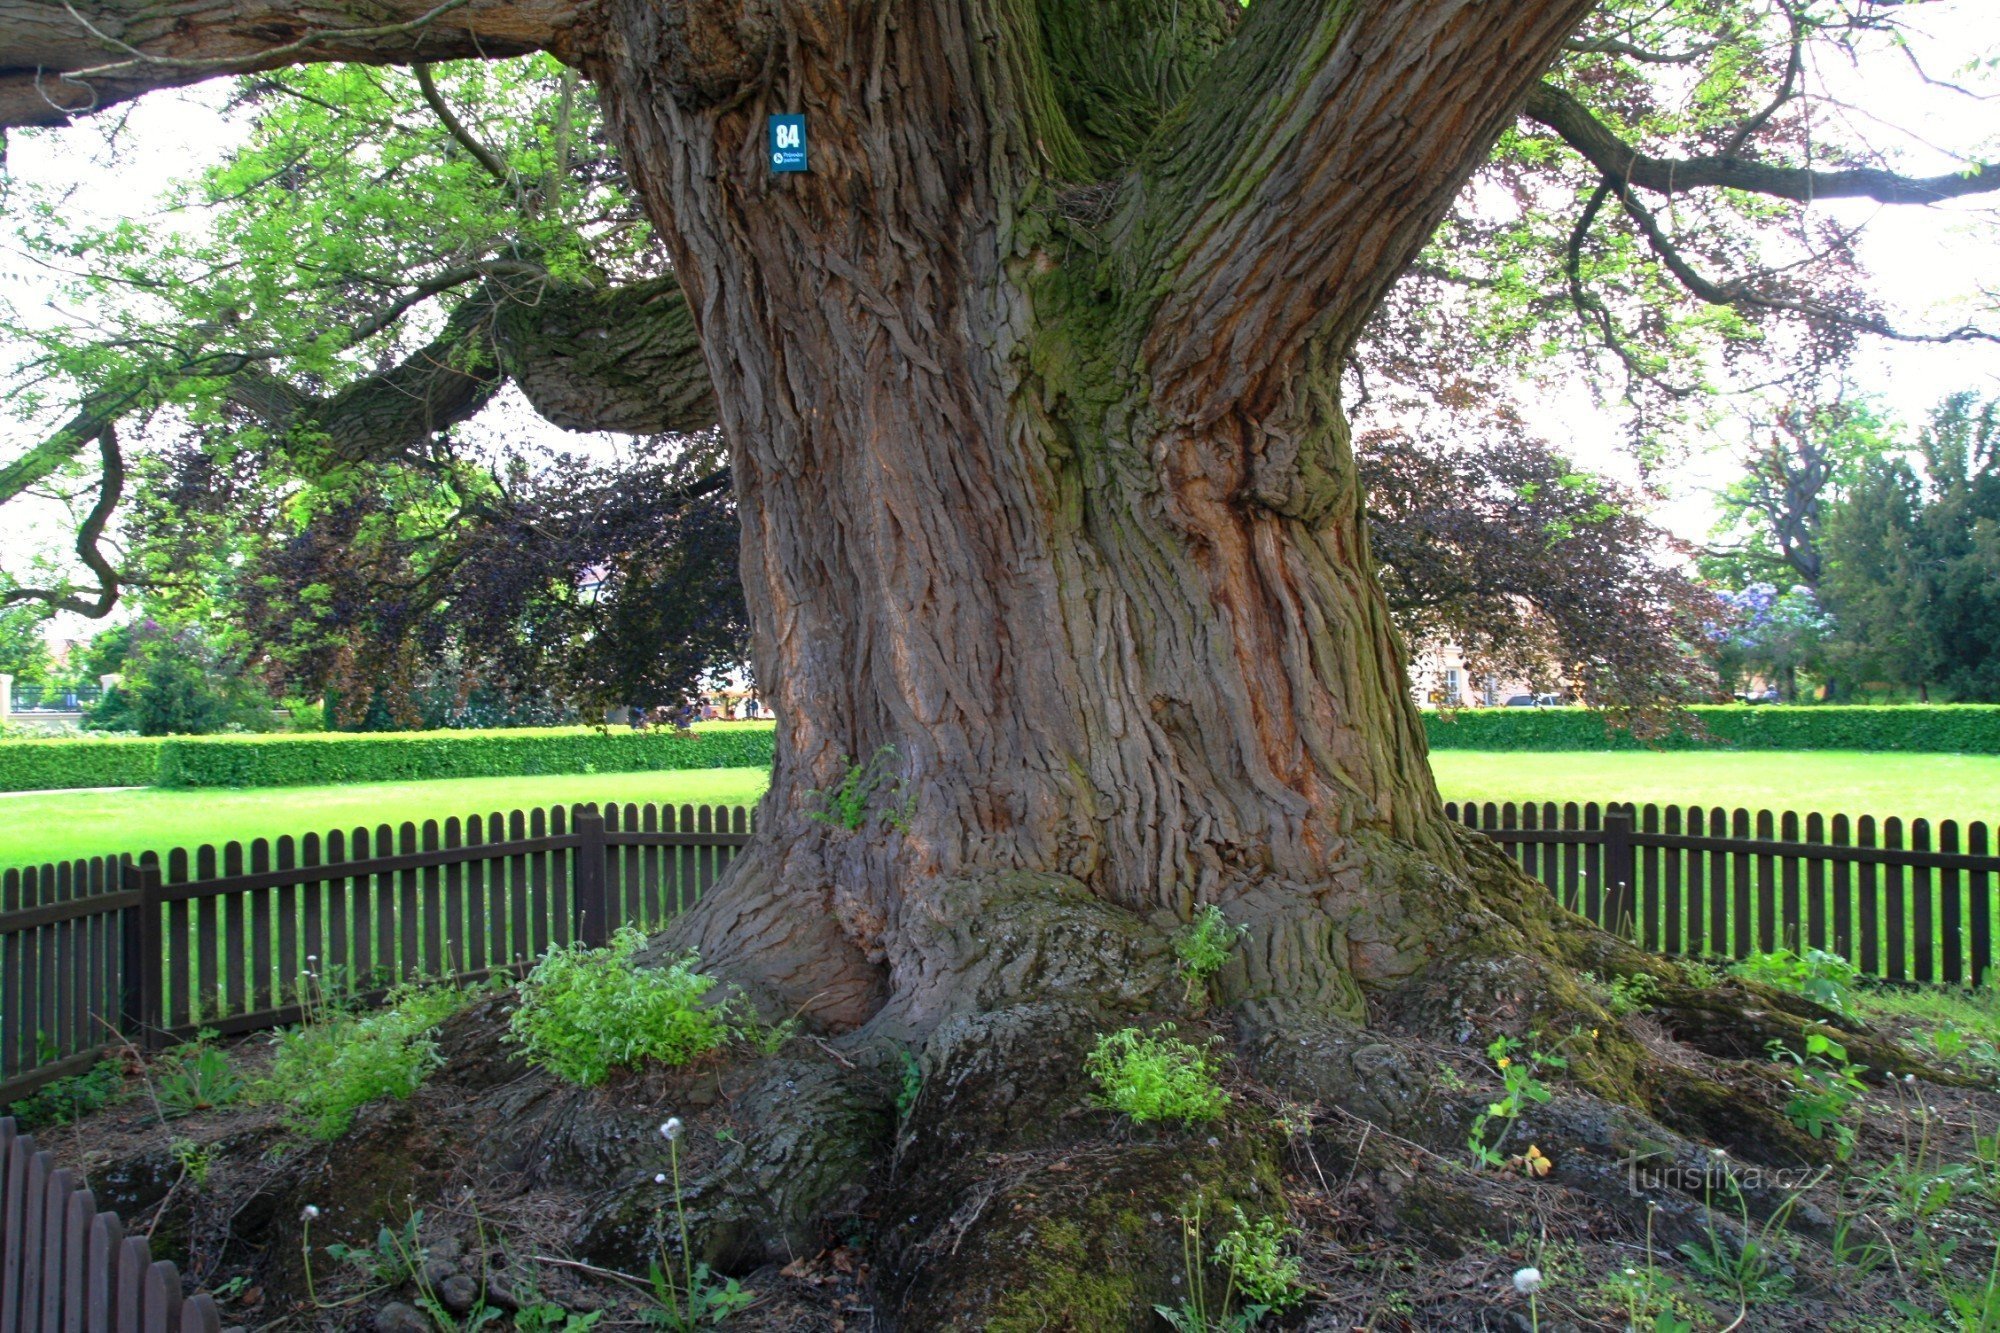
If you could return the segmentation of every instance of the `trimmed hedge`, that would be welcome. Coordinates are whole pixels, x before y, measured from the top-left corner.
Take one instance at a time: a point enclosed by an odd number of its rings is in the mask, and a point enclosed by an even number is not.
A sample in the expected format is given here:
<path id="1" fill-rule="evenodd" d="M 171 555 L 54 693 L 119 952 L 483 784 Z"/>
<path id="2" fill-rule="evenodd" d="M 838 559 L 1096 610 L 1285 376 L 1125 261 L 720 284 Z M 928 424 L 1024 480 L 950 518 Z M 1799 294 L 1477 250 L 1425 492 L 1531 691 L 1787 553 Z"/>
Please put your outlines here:
<path id="1" fill-rule="evenodd" d="M 26 791 L 71 788 L 145 786 L 155 782 L 160 762 L 161 738 L 126 738 L 104 739 L 67 738 L 0 740 L 0 791 Z"/>
<path id="2" fill-rule="evenodd" d="M 775 740 L 775 729 L 727 729 L 682 736 L 670 731 L 608 731 L 581 728 L 169 738 L 161 750 L 158 783 L 168 787 L 258 787 L 503 776 L 519 776 L 771 766 Z"/>
<path id="3" fill-rule="evenodd" d="M 1699 705 L 1689 710 L 1709 733 L 1703 740 L 1679 732 L 1644 743 L 1622 730 L 1607 732 L 1602 713 L 1580 708 L 1497 708 L 1460 710 L 1449 716 L 1426 710 L 1424 720 L 1431 748 L 1495 751 L 1587 751 L 1656 749 L 1793 750 L 2000 754 L 2000 705 Z"/>
<path id="4" fill-rule="evenodd" d="M 416 733 L 332 733 L 92 740 L 78 738 L 0 742 L 0 790 L 35 790 L 95 786 L 258 787 L 499 776 L 557 775 L 731 767 L 770 767 L 776 734 L 771 726 L 700 729 L 691 737 L 667 731 L 599 731 L 593 728 L 440 731 Z"/>

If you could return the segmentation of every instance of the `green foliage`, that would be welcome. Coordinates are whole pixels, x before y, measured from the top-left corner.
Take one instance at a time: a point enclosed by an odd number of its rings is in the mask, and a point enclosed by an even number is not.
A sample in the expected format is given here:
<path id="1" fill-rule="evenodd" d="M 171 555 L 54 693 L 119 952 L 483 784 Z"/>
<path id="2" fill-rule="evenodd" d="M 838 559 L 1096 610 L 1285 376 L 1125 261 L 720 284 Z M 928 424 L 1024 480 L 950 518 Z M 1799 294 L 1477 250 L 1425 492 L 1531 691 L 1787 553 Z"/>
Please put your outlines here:
<path id="1" fill-rule="evenodd" d="M 1599 979 L 1593 972 L 1579 972 L 1579 979 L 1607 1009 L 1614 1016 L 1621 1017 L 1650 1008 L 1658 1001 L 1660 994 L 1658 983 L 1649 973 L 1635 973 L 1627 977 L 1614 977 L 1607 981 Z"/>
<path id="2" fill-rule="evenodd" d="M 1725 1192 L 1738 1215 L 1740 1226 L 1732 1237 L 1713 1220 L 1720 1202 L 1714 1198 L 1712 1184 L 1705 1189 L 1705 1202 L 1710 1210 L 1702 1242 L 1684 1242 L 1678 1249 L 1706 1284 L 1737 1300 L 1742 1309 L 1784 1296 L 1792 1286 L 1777 1244 L 1804 1191 L 1793 1192 L 1759 1225 L 1751 1224 L 1748 1203 L 1736 1178 L 1724 1171 Z"/>
<path id="3" fill-rule="evenodd" d="M 809 819 L 853 831 L 860 829 L 872 814 L 878 811 L 892 828 L 905 829 L 914 804 L 914 792 L 906 795 L 903 779 L 893 771 L 898 754 L 893 746 L 882 746 L 864 763 L 850 763 L 838 786 L 827 790 L 812 789 L 807 793 L 808 799 L 819 801 L 819 808 L 804 811 Z"/>
<path id="4" fill-rule="evenodd" d="M 1581 708 L 1516 708 L 1462 709 L 1449 714 L 1427 712 L 1423 715 L 1430 748 L 1499 751 L 1590 751 L 1660 749 L 1905 751 L 1923 753 L 2000 754 L 2000 707 L 1975 704 L 1951 705 L 1700 705 L 1687 711 L 1707 733 L 1705 740 L 1680 731 L 1642 741 L 1626 731 L 1609 728 L 1603 713 Z"/>
<path id="5" fill-rule="evenodd" d="M 209 639 L 191 629 L 168 629 L 148 622 L 135 632 L 124 660 L 121 682 L 89 713 L 85 724 L 94 729 L 137 732 L 145 736 L 206 735 L 230 729 L 263 731 L 271 729 L 270 701 L 243 675 L 238 664 Z"/>
<path id="6" fill-rule="evenodd" d="M 327 1253 L 336 1260 L 355 1268 L 380 1285 L 397 1286 L 418 1278 L 429 1255 L 418 1239 L 424 1213 L 419 1209 L 410 1215 L 400 1229 L 392 1229 L 387 1223 L 380 1226 L 373 1245 L 365 1248 L 333 1243 L 326 1246 Z"/>
<path id="7" fill-rule="evenodd" d="M 1773 1060 L 1789 1066 L 1787 1071 L 1795 1090 L 1785 1109 L 1789 1120 L 1816 1139 L 1833 1138 L 1838 1159 L 1845 1161 L 1853 1154 L 1856 1132 L 1844 1118 L 1866 1090 L 1860 1076 L 1866 1068 L 1849 1062 L 1844 1045 L 1816 1031 L 1807 1035 L 1804 1054 L 1792 1050 L 1776 1038 L 1767 1045 Z"/>
<path id="8" fill-rule="evenodd" d="M 383 1009 L 360 1014 L 326 1004 L 315 1007 L 308 1021 L 279 1035 L 270 1074 L 261 1086 L 261 1095 L 285 1105 L 288 1120 L 297 1130 L 324 1141 L 344 1134 L 360 1107 L 381 1097 L 408 1098 L 441 1061 L 434 1038 L 436 1027 L 465 1004 L 468 993 L 450 986 L 404 986 L 392 991 Z"/>
<path id="9" fill-rule="evenodd" d="M 205 1185 L 220 1151 L 219 1144 L 200 1144 L 188 1139 L 175 1139 L 169 1145 L 169 1154 L 187 1179 L 198 1188 Z"/>
<path id="10" fill-rule="evenodd" d="M 672 1333 L 692 1333 L 703 1325 L 719 1325 L 754 1301 L 753 1294 L 742 1289 L 737 1279 L 718 1277 L 705 1262 L 695 1263 L 685 1274 L 676 1276 L 656 1261 L 650 1265 L 649 1275 L 655 1302 L 640 1312 L 646 1325 Z"/>
<path id="11" fill-rule="evenodd" d="M 906 1120 L 922 1091 L 923 1075 L 921 1065 L 914 1052 L 907 1047 L 903 1047 L 898 1050 L 901 1067 L 896 1103 L 898 1121 Z"/>
<path id="12" fill-rule="evenodd" d="M 1737 976 L 1795 992 L 1837 1013 L 1853 1014 L 1855 988 L 1861 980 L 1861 972 L 1840 955 L 1810 947 L 1803 955 L 1784 949 L 1752 955 L 1735 964 L 1730 970 Z"/>
<path id="13" fill-rule="evenodd" d="M 1198 986 L 1202 986 L 1222 968 L 1236 945 L 1247 931 L 1247 925 L 1232 926 L 1218 906 L 1208 905 L 1175 934 L 1173 946 L 1187 984 L 1187 993 L 1190 997 Z"/>
<path id="14" fill-rule="evenodd" d="M 159 785 L 185 787 L 258 787 L 452 778 L 767 766 L 772 762 L 775 733 L 771 728 L 728 728 L 680 734 L 670 731 L 608 731 L 580 727 L 407 733 L 330 733 L 173 741 L 160 752 Z"/>
<path id="15" fill-rule="evenodd" d="M 197 738 L 73 737 L 0 741 L 0 792 L 103 786 L 264 787 L 463 778 L 658 771 L 770 766 L 776 737 L 773 728 L 749 726 L 696 731 L 688 736 L 665 730 L 639 732 L 573 728 L 496 729 L 410 733 L 333 733 Z"/>
<path id="16" fill-rule="evenodd" d="M 0 740 L 0 791 L 60 790 L 69 788 L 146 786 L 154 783 L 159 773 L 160 751 L 165 742 L 159 739 L 81 735 L 57 738 Z"/>
<path id="17" fill-rule="evenodd" d="M 118 1061 L 105 1059 L 82 1074 L 55 1080 L 28 1096 L 18 1099 L 6 1107 L 5 1113 L 13 1117 L 20 1132 L 30 1132 L 53 1125 L 67 1124 L 123 1099 L 125 1082 Z"/>
<path id="18" fill-rule="evenodd" d="M 156 1064 L 155 1091 L 163 1116 L 174 1118 L 231 1105 L 242 1099 L 249 1087 L 235 1069 L 227 1053 L 214 1044 L 215 1033 L 205 1030 L 193 1041 L 165 1052 Z"/>
<path id="19" fill-rule="evenodd" d="M 1229 1094 L 1216 1083 L 1214 1061 L 1206 1050 L 1168 1035 L 1143 1034 L 1135 1027 L 1100 1036 L 1085 1063 L 1086 1070 L 1103 1090 L 1105 1103 L 1141 1124 L 1168 1121 L 1188 1125 L 1218 1120 L 1229 1106 Z M 1173 1025 L 1163 1025 L 1160 1034 L 1171 1034 Z"/>
<path id="20" fill-rule="evenodd" d="M 0 674 L 13 675 L 16 686 L 46 682 L 52 664 L 45 633 L 45 618 L 32 608 L 18 605 L 0 608 Z"/>
<path id="21" fill-rule="evenodd" d="M 663 967 L 641 967 L 632 960 L 646 938 L 637 929 L 626 927 L 603 949 L 587 949 L 580 945 L 552 948 L 522 983 L 519 1005 L 510 1023 L 507 1039 L 523 1047 L 528 1061 L 582 1086 L 600 1084 L 613 1068 L 653 1059 L 672 1065 L 683 1064 L 726 1043 L 732 1032 L 724 1011 L 700 1003 L 716 981 L 696 971 L 693 953 Z"/>
<path id="22" fill-rule="evenodd" d="M 1519 1164 L 1531 1175 L 1547 1174 L 1548 1161 L 1533 1144 L 1520 1158 L 1509 1158 L 1500 1151 L 1518 1119 L 1530 1104 L 1548 1103 L 1553 1094 L 1540 1076 L 1543 1072 L 1567 1069 L 1569 1060 L 1561 1052 L 1577 1034 L 1572 1034 L 1545 1051 L 1539 1044 L 1540 1033 L 1532 1030 L 1525 1040 L 1502 1035 L 1490 1042 L 1486 1052 L 1503 1079 L 1503 1095 L 1473 1119 L 1467 1144 L 1476 1162 L 1497 1169 Z M 1501 1131 L 1490 1144 L 1486 1137 L 1490 1123 L 1501 1121 Z"/>
<path id="23" fill-rule="evenodd" d="M 1217 1243 L 1214 1258 L 1229 1274 L 1229 1280 L 1252 1303 L 1279 1313 L 1304 1299 L 1301 1261 L 1286 1248 L 1297 1241 L 1300 1233 L 1269 1214 L 1250 1223 L 1240 1207 L 1234 1208 L 1236 1226 Z"/>
<path id="24" fill-rule="evenodd" d="M 1210 1257 L 1224 1272 L 1224 1285 L 1219 1302 L 1210 1302 L 1203 1241 L 1203 1206 L 1199 1198 L 1192 1209 L 1181 1216 L 1186 1293 L 1176 1306 L 1155 1305 L 1155 1311 L 1178 1333 L 1241 1333 L 1258 1325 L 1266 1314 L 1282 1311 L 1304 1299 L 1300 1261 L 1285 1250 L 1299 1232 L 1268 1215 L 1251 1224 L 1239 1206 L 1233 1209 L 1236 1226 L 1218 1242 Z M 1247 1302 L 1238 1309 L 1239 1295 Z"/>

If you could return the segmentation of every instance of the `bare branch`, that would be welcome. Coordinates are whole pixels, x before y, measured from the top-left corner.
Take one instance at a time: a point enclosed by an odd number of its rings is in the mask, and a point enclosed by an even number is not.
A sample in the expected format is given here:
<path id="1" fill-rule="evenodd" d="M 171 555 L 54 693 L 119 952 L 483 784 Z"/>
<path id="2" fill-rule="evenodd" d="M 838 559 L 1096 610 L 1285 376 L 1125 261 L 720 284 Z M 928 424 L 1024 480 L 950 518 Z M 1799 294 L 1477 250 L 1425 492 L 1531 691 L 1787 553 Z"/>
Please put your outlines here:
<path id="1" fill-rule="evenodd" d="M 1526 116 L 1553 131 L 1607 177 L 1656 193 L 1670 195 L 1703 188 L 1728 188 L 1801 202 L 1835 198 L 1867 198 L 1890 204 L 1927 204 L 2000 189 L 2000 164 L 1981 164 L 1966 171 L 1930 177 L 1913 177 L 1875 168 L 1820 170 L 1772 165 L 1723 154 L 1673 160 L 1644 154 L 1626 143 L 1570 93 L 1544 82 L 1530 93 Z"/>

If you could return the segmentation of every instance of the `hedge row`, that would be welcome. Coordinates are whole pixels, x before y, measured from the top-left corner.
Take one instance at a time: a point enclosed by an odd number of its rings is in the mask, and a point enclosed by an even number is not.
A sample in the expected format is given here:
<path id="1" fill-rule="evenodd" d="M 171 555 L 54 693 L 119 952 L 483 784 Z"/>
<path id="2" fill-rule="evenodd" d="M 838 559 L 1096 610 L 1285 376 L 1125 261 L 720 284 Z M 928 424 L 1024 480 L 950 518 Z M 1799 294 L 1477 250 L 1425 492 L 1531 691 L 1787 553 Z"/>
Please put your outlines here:
<path id="1" fill-rule="evenodd" d="M 0 740 L 0 791 L 24 791 L 69 788 L 138 786 L 152 784 L 159 770 L 160 752 L 166 741 L 154 738 L 81 739 Z"/>
<path id="2" fill-rule="evenodd" d="M 1622 750 L 1642 749 L 1830 750 L 2000 754 L 2000 705 L 1852 705 L 1763 706 L 1717 705 L 1689 709 L 1707 734 L 1705 739 L 1679 733 L 1641 743 L 1624 730 L 1607 731 L 1603 714 L 1580 708 L 1501 708 L 1460 710 L 1450 715 L 1426 711 L 1425 724 L 1431 748 L 1499 751 Z"/>
<path id="3" fill-rule="evenodd" d="M 685 736 L 666 731 L 601 731 L 581 728 L 203 737 L 114 741 L 48 740 L 0 742 L 0 790 L 27 790 L 74 786 L 155 785 L 174 787 L 260 787 L 455 778 L 625 772 L 728 767 L 768 767 L 773 760 L 774 730 L 767 727 L 716 728 Z M 122 769 L 91 762 L 100 751 L 130 754 Z"/>

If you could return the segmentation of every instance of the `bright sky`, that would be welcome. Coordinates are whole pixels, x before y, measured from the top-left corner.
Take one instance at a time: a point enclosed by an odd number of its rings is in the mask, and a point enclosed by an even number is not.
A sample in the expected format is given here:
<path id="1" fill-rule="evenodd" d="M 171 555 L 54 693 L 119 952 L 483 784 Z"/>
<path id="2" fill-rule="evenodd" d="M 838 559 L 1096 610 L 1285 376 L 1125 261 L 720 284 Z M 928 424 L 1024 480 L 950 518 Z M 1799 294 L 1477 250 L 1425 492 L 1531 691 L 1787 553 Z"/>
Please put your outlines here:
<path id="1" fill-rule="evenodd" d="M 217 160 L 241 138 L 242 127 L 218 111 L 227 90 L 214 85 L 152 95 L 127 110 L 100 117 L 96 126 L 53 132 L 15 132 L 9 139 L 7 170 L 12 177 L 70 187 L 68 207 L 82 217 L 153 216 L 156 225 L 168 225 L 153 209 L 168 183 Z M 1989 310 L 2000 306 L 2000 224 L 1977 201 L 1931 208 L 1885 207 L 1852 201 L 1820 206 L 1846 225 L 1864 224 L 1859 251 L 1898 324 L 1938 328 L 1957 321 L 1984 293 Z M 1893 109 L 1908 171 L 1926 173 L 1955 169 L 1956 161 L 1935 146 L 2000 157 L 2000 102 L 1977 100 L 1931 85 L 1894 61 L 1871 63 L 1864 78 L 1843 65 L 1819 68 L 1810 75 L 1840 104 Z M 2000 392 L 2000 347 L 1991 343 L 1895 344 L 1873 339 L 1857 359 L 1856 387 L 1881 396 L 1897 416 L 1914 423 L 1943 395 L 1959 388 Z M 1953 75 L 1970 60 L 2000 56 L 2000 7 L 1987 0 L 1946 0 L 1921 10 L 1917 24 L 1930 35 L 1913 45 L 1934 75 Z M 1587 466 L 1629 476 L 1616 417 L 1594 407 L 1581 393 L 1554 393 L 1539 404 L 1537 426 Z M 1712 489 L 1732 474 L 1728 432 L 1695 444 L 1666 480 L 1673 494 L 1658 515 L 1669 527 L 1695 540 L 1705 535 L 1713 519 Z M 7 505 L 0 528 L 0 559 L 15 569 L 25 554 L 67 541 L 62 515 L 51 504 L 35 508 Z M 518 439 L 526 418 L 566 448 L 615 449 L 613 437 L 579 437 L 545 425 L 518 405 L 499 425 Z M 8 290 L 25 307 L 40 280 L 13 255 L 0 255 Z M 18 422 L 1 425 L 0 458 L 16 456 L 30 442 Z M 123 119 L 114 152 L 107 151 L 104 130 Z M 191 225 L 188 214 L 172 225 Z"/>

